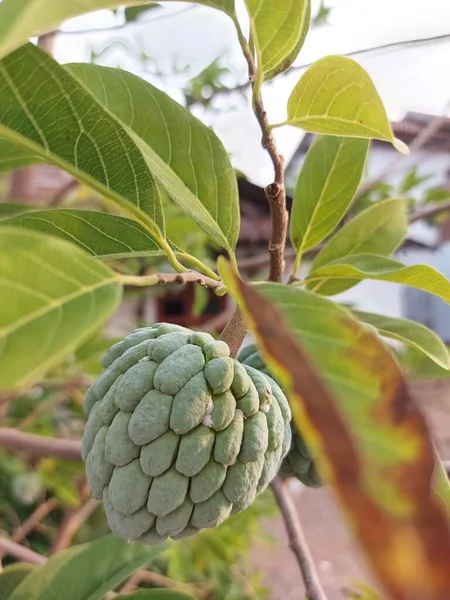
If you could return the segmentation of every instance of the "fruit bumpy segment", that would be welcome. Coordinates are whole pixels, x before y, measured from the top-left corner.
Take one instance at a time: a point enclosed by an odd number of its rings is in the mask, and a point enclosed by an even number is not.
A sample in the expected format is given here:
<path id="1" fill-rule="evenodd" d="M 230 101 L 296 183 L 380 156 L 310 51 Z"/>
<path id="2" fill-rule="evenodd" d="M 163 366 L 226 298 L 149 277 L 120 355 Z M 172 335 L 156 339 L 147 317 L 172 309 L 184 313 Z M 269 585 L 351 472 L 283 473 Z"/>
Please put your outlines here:
<path id="1" fill-rule="evenodd" d="M 322 486 L 322 482 L 316 469 L 313 458 L 300 433 L 292 422 L 292 442 L 290 450 L 282 462 L 280 469 L 280 475 L 287 477 L 295 477 L 308 487 L 318 487 Z M 241 350 L 237 358 L 242 364 L 252 367 L 265 375 L 271 383 L 277 385 L 260 352 L 255 344 L 250 344 Z"/>
<path id="2" fill-rule="evenodd" d="M 112 531 L 123 538 L 153 544 L 168 538 L 178 539 L 218 525 L 230 515 L 248 507 L 276 475 L 291 445 L 291 413 L 286 397 L 276 382 L 252 367 L 231 359 L 228 345 L 206 333 L 197 332 L 172 324 L 160 323 L 138 329 L 110 348 L 103 360 L 104 371 L 86 394 L 83 406 L 88 416 L 82 443 L 82 452 L 92 496 L 103 500 L 109 525 Z"/>

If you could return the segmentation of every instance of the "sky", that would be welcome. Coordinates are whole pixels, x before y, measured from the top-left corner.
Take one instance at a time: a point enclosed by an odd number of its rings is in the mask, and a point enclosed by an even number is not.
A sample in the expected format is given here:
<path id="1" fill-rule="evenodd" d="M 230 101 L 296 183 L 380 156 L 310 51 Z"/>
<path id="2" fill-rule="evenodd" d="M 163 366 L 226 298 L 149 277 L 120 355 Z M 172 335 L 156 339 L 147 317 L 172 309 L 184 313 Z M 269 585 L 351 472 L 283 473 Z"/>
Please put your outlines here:
<path id="1" fill-rule="evenodd" d="M 185 2 L 173 3 L 162 11 L 147 16 L 155 21 L 107 33 L 77 34 L 59 34 L 55 48 L 55 57 L 62 62 L 87 61 L 89 48 L 102 49 L 108 41 L 119 39 L 138 52 L 142 49 L 154 58 L 162 70 L 170 72 L 174 61 L 191 65 L 190 78 L 203 69 L 216 57 L 225 55 L 224 62 L 231 67 L 238 83 L 246 80 L 245 66 L 231 22 L 227 16 L 217 11 L 199 6 L 191 10 Z M 332 8 L 328 25 L 310 31 L 295 65 L 303 65 L 330 54 L 340 54 L 393 42 L 450 34 L 450 0 L 327 0 L 326 5 Z M 409 111 L 450 115 L 450 36 L 447 40 L 362 54 L 355 57 L 373 79 L 391 120 L 399 120 Z M 213 127 L 232 156 L 233 165 L 244 172 L 255 183 L 264 185 L 271 181 L 272 171 L 270 160 L 260 146 L 260 132 L 248 104 L 239 100 L 236 107 L 221 114 L 196 113 Z M 287 99 L 302 72 L 298 70 L 277 80 L 263 88 L 263 98 L 271 123 L 285 120 Z M 71 20 L 63 25 L 63 31 L 77 31 L 119 23 L 107 10 Z M 118 49 L 102 56 L 102 64 L 119 65 L 151 80 L 131 53 Z M 276 138 L 281 152 L 289 159 L 303 136 L 303 131 L 288 127 L 276 131 Z M 177 77 L 164 87 L 176 99 L 181 100 L 178 87 L 186 81 L 187 75 Z M 319 3 L 313 0 L 313 7 Z"/>

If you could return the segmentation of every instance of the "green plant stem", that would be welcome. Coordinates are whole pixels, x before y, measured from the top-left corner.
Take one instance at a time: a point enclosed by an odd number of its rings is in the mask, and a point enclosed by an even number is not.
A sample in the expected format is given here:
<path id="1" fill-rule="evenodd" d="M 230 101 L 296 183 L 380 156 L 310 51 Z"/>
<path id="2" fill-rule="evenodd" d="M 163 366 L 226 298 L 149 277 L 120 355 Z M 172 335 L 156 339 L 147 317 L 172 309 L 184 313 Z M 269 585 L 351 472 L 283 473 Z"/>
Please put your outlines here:
<path id="1" fill-rule="evenodd" d="M 300 249 L 297 253 L 295 261 L 293 268 L 292 276 L 292 280 L 295 280 L 296 277 L 301 265 L 301 262 L 303 254 L 301 250 Z"/>
<path id="2" fill-rule="evenodd" d="M 202 272 L 209 277 L 213 279 L 220 280 L 220 279 L 216 272 L 215 272 L 201 261 L 195 257 L 187 253 L 183 252 L 176 252 L 176 254 L 179 258 L 188 262 L 198 270 Z"/>
<path id="3" fill-rule="evenodd" d="M 179 262 L 175 252 L 171 247 L 167 240 L 163 239 L 156 239 L 157 243 L 161 246 L 167 257 L 169 263 L 176 272 L 181 273 L 186 272 L 188 269 Z"/>

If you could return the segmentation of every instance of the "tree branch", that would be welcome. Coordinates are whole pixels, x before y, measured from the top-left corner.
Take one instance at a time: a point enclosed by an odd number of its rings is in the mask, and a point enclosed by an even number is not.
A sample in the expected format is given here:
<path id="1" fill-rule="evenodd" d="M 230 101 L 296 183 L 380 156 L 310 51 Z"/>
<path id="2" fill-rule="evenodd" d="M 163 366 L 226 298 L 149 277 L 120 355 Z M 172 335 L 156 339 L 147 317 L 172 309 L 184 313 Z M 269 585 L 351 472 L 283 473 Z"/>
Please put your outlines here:
<path id="1" fill-rule="evenodd" d="M 65 460 L 81 461 L 81 441 L 77 440 L 68 440 L 48 437 L 34 434 L 24 433 L 13 428 L 8 428 L 0 427 L 0 447 L 11 450 L 24 451 L 39 456 L 51 456 Z"/>
<path id="2" fill-rule="evenodd" d="M 57 507 L 61 502 L 55 498 L 50 498 L 44 502 L 24 521 L 22 525 L 15 530 L 10 539 L 11 542 L 18 543 L 22 541 L 35 527 L 40 521 Z M 5 549 L 0 549 L 0 561 L 7 552 Z"/>
<path id="3" fill-rule="evenodd" d="M 91 498 L 80 507 L 79 509 L 70 511 L 69 512 L 63 522 L 49 554 L 54 554 L 67 548 L 70 544 L 73 537 L 81 527 L 98 507 L 102 503 L 98 500 Z"/>
<path id="4" fill-rule="evenodd" d="M 15 557 L 22 561 L 34 564 L 40 565 L 46 562 L 46 557 L 39 554 L 6 538 L 0 537 L 0 550 L 4 553 Z"/>
<path id="5" fill-rule="evenodd" d="M 284 271 L 284 253 L 288 222 L 288 215 L 286 207 L 286 193 L 284 177 L 284 160 L 278 151 L 273 133 L 269 127 L 269 122 L 259 90 L 257 69 L 251 49 L 236 19 L 235 24 L 240 44 L 248 66 L 249 79 L 253 89 L 253 108 L 262 133 L 262 145 L 267 151 L 272 161 L 274 169 L 274 181 L 265 188 L 265 192 L 269 205 L 271 217 L 271 234 L 268 247 L 270 256 L 269 271 L 269 281 L 281 282 Z"/>
<path id="6" fill-rule="evenodd" d="M 277 476 L 272 483 L 272 488 L 283 518 L 288 536 L 291 549 L 295 555 L 304 580 L 306 595 L 306 600 L 326 600 L 326 596 L 319 579 L 314 562 L 305 539 L 291 495 L 287 487 L 288 481 Z"/>
<path id="7" fill-rule="evenodd" d="M 408 219 L 408 223 L 411 224 L 420 220 L 427 219 L 438 215 L 444 212 L 450 211 L 450 201 L 443 203 L 437 204 L 417 210 L 410 215 Z"/>
<path id="8" fill-rule="evenodd" d="M 194 271 L 188 271 L 183 273 L 157 273 L 141 276 L 123 275 L 119 275 L 119 278 L 123 285 L 127 285 L 137 287 L 146 287 L 161 284 L 159 285 L 170 284 L 185 284 L 189 282 L 193 282 L 219 291 L 223 290 L 224 287 L 222 282 Z"/>

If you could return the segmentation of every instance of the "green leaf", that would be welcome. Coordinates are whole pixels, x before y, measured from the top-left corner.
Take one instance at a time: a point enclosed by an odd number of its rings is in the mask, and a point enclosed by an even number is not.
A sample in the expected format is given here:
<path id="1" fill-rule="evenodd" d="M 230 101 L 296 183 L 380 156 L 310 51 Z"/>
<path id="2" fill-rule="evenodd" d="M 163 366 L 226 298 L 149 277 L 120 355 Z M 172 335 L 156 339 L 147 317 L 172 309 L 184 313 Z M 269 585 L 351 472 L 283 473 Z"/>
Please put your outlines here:
<path id="1" fill-rule="evenodd" d="M 239 231 L 239 200 L 236 178 L 227 153 L 221 142 L 211 129 L 207 127 L 167 95 L 145 81 L 126 71 L 94 65 L 79 64 L 65 66 L 98 101 L 106 107 L 129 131 L 136 144 L 140 149 L 153 175 L 167 191 L 175 203 L 204 230 L 215 241 L 232 253 L 236 245 Z"/>
<path id="2" fill-rule="evenodd" d="M 144 590 L 136 592 L 122 596 L 125 600 L 194 600 L 196 599 L 192 596 L 183 592 L 171 590 L 164 589 L 155 589 L 153 590 Z"/>
<path id="3" fill-rule="evenodd" d="M 165 544 L 151 547 L 142 545 L 138 543 L 132 544 L 113 535 L 108 535 L 90 543 L 71 547 L 49 559 L 45 564 L 35 569 L 25 579 L 8 600 L 100 600 L 106 593 L 114 588 L 137 569 L 145 565 L 165 549 Z"/>
<path id="4" fill-rule="evenodd" d="M 103 260 L 107 260 L 132 257 L 162 255 L 163 251 L 153 240 L 142 226 L 133 220 L 105 213 L 83 210 L 54 209 L 38 211 L 29 214 L 21 215 L 2 221 L 0 226 L 10 226 L 21 227 L 48 234 L 73 242 L 90 254 Z"/>
<path id="5" fill-rule="evenodd" d="M 119 6 L 136 6 L 147 3 L 136 0 L 73 0 L 69 1 L 51 0 L 3 0 L 0 4 L 0 58 L 15 50 L 26 42 L 28 38 L 57 29 L 59 24 L 68 19 L 90 12 L 105 9 L 112 9 Z M 234 14 L 234 0 L 197 0 L 197 3 L 222 10 L 230 15 Z"/>
<path id="6" fill-rule="evenodd" d="M 380 97 L 372 81 L 366 71 L 352 59 L 340 56 L 327 56 L 315 62 L 303 75 L 295 87 L 288 101 L 288 118 L 285 124 L 294 125 L 313 133 L 384 140 L 390 142 L 399 150 L 404 150 L 405 145 L 394 137 L 387 115 Z"/>
<path id="7" fill-rule="evenodd" d="M 28 212 L 38 211 L 46 206 L 38 204 L 36 204 L 13 202 L 0 202 L 0 220 L 7 219 L 14 216 L 22 214 Z"/>
<path id="8" fill-rule="evenodd" d="M 371 279 L 403 284 L 412 287 L 428 292 L 450 302 L 450 282 L 446 277 L 433 268 L 426 265 L 418 265 L 406 266 L 396 260 L 373 254 L 358 254 L 334 261 L 309 273 L 307 278 L 308 288 L 319 292 L 323 295 L 328 295 L 331 288 L 328 284 L 328 279 Z"/>
<path id="9" fill-rule="evenodd" d="M 2 300 L 2 309 L 0 313 L 0 390 L 18 389 L 37 380 L 64 356 L 75 349 L 98 329 L 113 313 L 121 300 L 121 286 L 113 272 L 108 268 L 71 244 L 44 234 L 13 227 L 3 227 L 0 236 L 0 296 Z"/>
<path id="10" fill-rule="evenodd" d="M 25 166 L 35 163 L 40 162 L 40 159 L 33 154 L 33 153 L 12 141 L 6 138 L 0 137 L 0 173 Z"/>
<path id="11" fill-rule="evenodd" d="M 331 233 L 344 216 L 359 185 L 363 172 L 369 145 L 367 140 L 352 138 L 341 138 L 330 136 L 317 138 L 306 155 L 294 192 L 290 226 L 290 236 L 292 244 L 299 253 L 306 251 L 322 241 Z"/>
<path id="12" fill-rule="evenodd" d="M 450 359 L 449 354 L 445 345 L 436 334 L 426 327 L 413 321 L 401 318 L 396 318 L 383 315 L 359 311 L 352 311 L 359 320 L 376 328 L 382 336 L 402 342 L 418 349 L 440 366 L 445 369 L 450 369 Z"/>
<path id="13" fill-rule="evenodd" d="M 338 261 L 355 254 L 371 254 L 390 255 L 401 243 L 407 234 L 408 228 L 405 207 L 402 199 L 389 199 L 374 204 L 360 213 L 340 229 L 325 245 L 313 260 L 309 276 L 316 272 L 319 268 L 329 263 Z M 339 293 L 354 286 L 358 282 L 342 280 L 324 283 L 320 288 L 320 293 L 324 295 L 331 295 Z"/>
<path id="14" fill-rule="evenodd" d="M 67 171 L 122 207 L 145 225 L 156 239 L 161 238 L 164 225 L 160 196 L 156 183 L 140 151 L 125 128 L 97 102 L 81 84 L 47 54 L 30 43 L 0 61 L 0 135 L 13 141 L 27 151 Z"/>
<path id="15" fill-rule="evenodd" d="M 0 600 L 9 600 L 13 591 L 14 591 L 26 576 L 35 568 L 33 565 L 26 563 L 19 563 L 17 564 L 9 565 L 0 572 Z"/>
<path id="16" fill-rule="evenodd" d="M 450 553 L 450 533 L 448 522 L 449 481 L 445 481 L 425 420 L 409 391 L 396 359 L 379 338 L 355 319 L 348 310 L 330 301 L 293 286 L 274 284 L 249 285 L 240 280 L 224 260 L 219 259 L 219 271 L 227 287 L 240 306 L 268 365 L 281 381 L 287 393 L 294 421 L 312 452 L 322 478 L 329 486 L 344 513 L 352 534 L 358 539 L 389 598 L 447 598 L 450 594 L 450 573 L 448 569 L 448 557 Z"/>
<path id="17" fill-rule="evenodd" d="M 258 65 L 265 79 L 270 79 L 289 68 L 297 57 L 305 40 L 311 19 L 311 0 L 259 0 L 245 0 L 250 17 L 252 30 L 252 35 L 257 49 Z"/>

